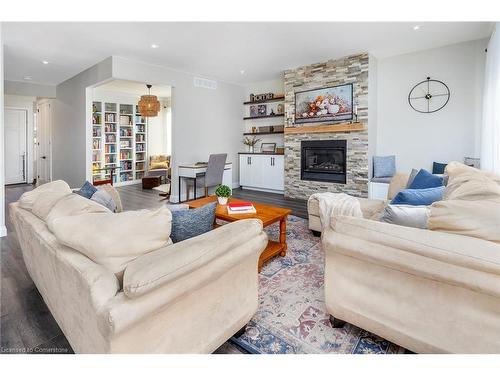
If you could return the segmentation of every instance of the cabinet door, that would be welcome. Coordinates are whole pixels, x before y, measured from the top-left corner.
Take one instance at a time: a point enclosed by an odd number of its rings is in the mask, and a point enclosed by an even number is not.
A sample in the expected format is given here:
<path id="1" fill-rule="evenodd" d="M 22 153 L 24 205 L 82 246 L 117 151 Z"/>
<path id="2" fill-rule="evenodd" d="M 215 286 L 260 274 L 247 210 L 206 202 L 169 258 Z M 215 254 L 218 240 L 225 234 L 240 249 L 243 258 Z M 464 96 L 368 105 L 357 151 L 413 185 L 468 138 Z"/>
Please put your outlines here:
<path id="1" fill-rule="evenodd" d="M 250 180 L 250 173 L 251 175 L 250 166 L 250 155 L 246 155 L 242 154 L 244 155 L 240 155 L 239 168 L 239 176 L 240 176 L 239 180 L 240 186 L 249 186 Z"/>
<path id="2" fill-rule="evenodd" d="M 248 186 L 255 187 L 259 188 L 262 187 L 263 179 L 263 171 L 262 169 L 264 160 L 262 155 L 248 155 L 250 160 L 249 173 L 249 181 Z"/>
<path id="3" fill-rule="evenodd" d="M 262 187 L 267 189 L 278 190 L 284 190 L 284 157 L 281 155 L 271 155 L 269 156 L 265 156 L 262 167 L 263 172 L 263 176 Z"/>

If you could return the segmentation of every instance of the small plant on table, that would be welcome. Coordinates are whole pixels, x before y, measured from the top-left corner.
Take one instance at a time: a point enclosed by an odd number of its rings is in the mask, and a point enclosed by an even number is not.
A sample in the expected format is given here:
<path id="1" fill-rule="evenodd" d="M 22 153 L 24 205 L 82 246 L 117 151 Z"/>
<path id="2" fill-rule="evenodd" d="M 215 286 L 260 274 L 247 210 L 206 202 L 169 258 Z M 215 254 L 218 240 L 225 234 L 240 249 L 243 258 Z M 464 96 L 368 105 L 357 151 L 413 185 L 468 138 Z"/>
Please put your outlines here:
<path id="1" fill-rule="evenodd" d="M 217 186 L 215 193 L 218 198 L 218 203 L 222 205 L 228 204 L 227 203 L 228 199 L 231 195 L 232 194 L 231 189 L 226 185 L 222 185 L 222 184 Z"/>

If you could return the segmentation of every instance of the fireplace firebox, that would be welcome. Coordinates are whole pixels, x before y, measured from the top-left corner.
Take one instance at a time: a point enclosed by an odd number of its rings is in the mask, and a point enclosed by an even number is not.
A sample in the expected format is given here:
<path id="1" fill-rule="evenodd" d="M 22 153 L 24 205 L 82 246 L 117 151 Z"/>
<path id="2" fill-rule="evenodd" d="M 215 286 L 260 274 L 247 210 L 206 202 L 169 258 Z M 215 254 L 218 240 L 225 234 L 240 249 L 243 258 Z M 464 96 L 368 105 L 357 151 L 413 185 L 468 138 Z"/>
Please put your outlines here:
<path id="1" fill-rule="evenodd" d="M 346 184 L 346 152 L 347 144 L 346 140 L 321 140 L 317 141 L 301 141 L 301 180 L 323 181 Z"/>

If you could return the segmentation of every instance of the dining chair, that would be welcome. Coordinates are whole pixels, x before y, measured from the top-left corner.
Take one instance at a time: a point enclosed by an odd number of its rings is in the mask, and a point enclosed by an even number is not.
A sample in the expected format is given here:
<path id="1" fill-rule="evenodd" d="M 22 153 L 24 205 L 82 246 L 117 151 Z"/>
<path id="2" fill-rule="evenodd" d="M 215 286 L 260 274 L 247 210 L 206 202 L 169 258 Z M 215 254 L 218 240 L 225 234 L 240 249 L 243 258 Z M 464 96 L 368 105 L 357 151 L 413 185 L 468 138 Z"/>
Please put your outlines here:
<path id="1" fill-rule="evenodd" d="M 203 180 L 203 182 L 205 197 L 208 196 L 208 192 L 209 188 L 218 186 L 218 185 L 222 184 L 223 175 L 227 157 L 227 154 L 210 154 L 208 162 L 206 172 L 198 177 Z"/>

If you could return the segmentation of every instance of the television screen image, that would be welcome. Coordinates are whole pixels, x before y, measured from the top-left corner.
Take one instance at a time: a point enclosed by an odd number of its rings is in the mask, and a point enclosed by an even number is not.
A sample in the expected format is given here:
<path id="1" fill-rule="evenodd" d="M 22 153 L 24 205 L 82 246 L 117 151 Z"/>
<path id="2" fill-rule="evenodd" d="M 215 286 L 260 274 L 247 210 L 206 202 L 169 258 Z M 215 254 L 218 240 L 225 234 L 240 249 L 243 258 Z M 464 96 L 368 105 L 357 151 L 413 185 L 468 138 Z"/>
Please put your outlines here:
<path id="1" fill-rule="evenodd" d="M 321 122 L 334 121 L 348 121 L 353 119 L 353 84 L 346 84 L 327 88 L 304 91 L 295 93 L 295 123 Z"/>

